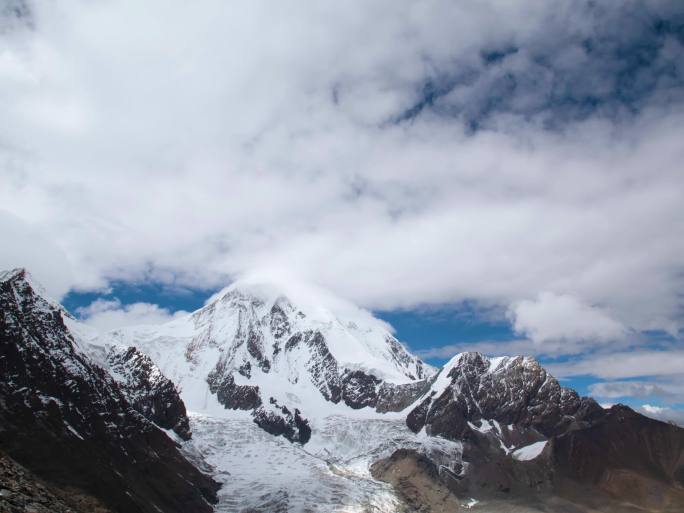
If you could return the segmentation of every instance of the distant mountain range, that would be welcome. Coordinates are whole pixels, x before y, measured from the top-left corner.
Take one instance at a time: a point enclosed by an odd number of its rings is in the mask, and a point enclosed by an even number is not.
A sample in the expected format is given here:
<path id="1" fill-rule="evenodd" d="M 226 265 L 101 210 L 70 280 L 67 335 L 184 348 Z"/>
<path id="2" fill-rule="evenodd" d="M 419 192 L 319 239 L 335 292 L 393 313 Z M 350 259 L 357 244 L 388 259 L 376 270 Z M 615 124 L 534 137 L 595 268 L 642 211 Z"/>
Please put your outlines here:
<path id="1" fill-rule="evenodd" d="M 478 353 L 461 353 L 437 370 L 409 353 L 384 323 L 358 307 L 308 287 L 247 282 L 232 284 L 194 313 L 159 326 L 143 326 L 100 333 L 83 324 L 47 296 L 24 269 L 0 273 L 0 511 L 148 512 L 273 511 L 473 511 L 684 512 L 684 429 L 645 417 L 621 405 L 606 409 L 562 386 L 531 357 L 488 358 Z"/>

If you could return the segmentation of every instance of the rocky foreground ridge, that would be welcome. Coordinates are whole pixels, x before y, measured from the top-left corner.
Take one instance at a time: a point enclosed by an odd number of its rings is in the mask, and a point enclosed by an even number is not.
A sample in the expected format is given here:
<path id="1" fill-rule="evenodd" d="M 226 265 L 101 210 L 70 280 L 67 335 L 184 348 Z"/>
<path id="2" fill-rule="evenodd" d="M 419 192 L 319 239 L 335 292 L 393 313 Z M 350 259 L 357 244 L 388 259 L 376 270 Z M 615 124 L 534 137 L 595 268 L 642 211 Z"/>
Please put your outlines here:
<path id="1" fill-rule="evenodd" d="M 159 403 L 159 412 L 147 407 L 156 400 L 154 394 L 147 400 L 137 400 L 143 389 L 127 390 L 103 367 L 97 364 L 80 345 L 63 322 L 68 314 L 58 305 L 44 298 L 25 271 L 17 270 L 0 276 L 0 425 L 0 451 L 41 479 L 59 489 L 73 490 L 68 495 L 88 495 L 113 511 L 149 513 L 161 511 L 183 513 L 188 511 L 211 512 L 218 484 L 187 461 L 174 441 L 154 423 L 158 415 L 179 420 L 173 400 Z M 136 375 L 144 382 L 143 371 L 134 359 L 125 357 L 116 361 L 119 370 Z"/>

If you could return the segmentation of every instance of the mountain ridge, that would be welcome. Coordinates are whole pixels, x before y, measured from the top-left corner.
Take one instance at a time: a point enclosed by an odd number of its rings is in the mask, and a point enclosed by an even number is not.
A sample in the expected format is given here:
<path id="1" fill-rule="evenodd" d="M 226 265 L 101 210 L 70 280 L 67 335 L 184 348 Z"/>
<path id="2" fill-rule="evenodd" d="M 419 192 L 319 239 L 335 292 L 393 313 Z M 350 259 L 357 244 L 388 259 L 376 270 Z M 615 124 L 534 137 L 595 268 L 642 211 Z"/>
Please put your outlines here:
<path id="1" fill-rule="evenodd" d="M 158 510 L 181 513 L 189 508 L 198 512 L 211 511 L 210 501 L 215 502 L 218 485 L 187 461 L 178 449 L 178 445 L 131 403 L 117 381 L 84 351 L 64 322 L 66 310 L 43 298 L 33 287 L 32 280 L 22 269 L 2 274 L 0 281 L 0 381 L 0 451 L 58 488 L 70 488 L 94 496 L 111 509 L 130 512 L 151 513 Z"/>
<path id="2" fill-rule="evenodd" d="M 375 504 L 378 512 L 405 511 L 437 512 L 482 503 L 491 511 L 506 511 L 512 503 L 521 513 L 544 510 L 578 513 L 654 511 L 676 513 L 684 506 L 684 430 L 645 417 L 621 405 L 607 410 L 559 384 L 533 357 L 488 357 L 476 352 L 460 353 L 437 372 L 410 354 L 381 322 L 346 307 L 343 315 L 327 307 L 301 307 L 280 293 L 254 294 L 228 287 L 196 312 L 164 325 L 117 330 L 103 335 L 88 329 L 55 302 L 42 297 L 25 271 L 0 273 L 0 369 L 7 378 L 0 382 L 0 451 L 59 489 L 73 485 L 115 512 L 210 511 L 219 485 L 202 472 L 212 473 L 223 485 L 218 512 L 241 511 L 243 501 L 251 505 L 245 511 L 310 511 L 313 504 L 329 512 L 345 511 L 349 497 Z M 305 476 L 307 485 L 296 488 L 287 480 L 291 472 Z M 267 448 L 263 468 L 252 469 L 256 455 Z M 339 346 L 352 340 L 353 353 Z M 287 468 L 271 468 L 272 459 Z M 323 490 L 310 488 L 325 481 Z M 320 503 L 324 490 L 329 504 Z M 12 464 L 1 467 L 16 473 Z M 56 450 L 57 458 L 44 458 Z M 282 476 L 271 482 L 272 472 Z"/>

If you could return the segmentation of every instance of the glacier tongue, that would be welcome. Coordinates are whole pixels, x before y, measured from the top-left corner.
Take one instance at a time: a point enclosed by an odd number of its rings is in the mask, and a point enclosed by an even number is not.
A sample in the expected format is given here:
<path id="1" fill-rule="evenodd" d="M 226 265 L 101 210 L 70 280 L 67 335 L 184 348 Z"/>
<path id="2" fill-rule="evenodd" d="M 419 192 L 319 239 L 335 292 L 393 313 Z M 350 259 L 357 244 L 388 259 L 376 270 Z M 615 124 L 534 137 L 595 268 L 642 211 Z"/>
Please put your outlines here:
<path id="1" fill-rule="evenodd" d="M 443 461 L 448 465 L 461 461 L 461 443 L 411 433 L 401 418 L 360 418 L 341 416 L 333 416 L 322 419 L 309 444 L 305 446 L 290 443 L 280 437 L 274 437 L 261 430 L 247 418 L 219 418 L 198 414 L 191 414 L 191 427 L 195 437 L 183 446 L 191 459 L 205 461 L 213 467 L 216 479 L 223 482 L 216 511 L 225 513 L 243 511 L 302 513 L 312 511 L 323 513 L 353 512 L 394 513 L 399 509 L 400 503 L 390 485 L 375 480 L 370 476 L 369 465 L 378 459 L 391 455 L 398 448 L 409 448 L 429 453 L 432 458 Z"/>

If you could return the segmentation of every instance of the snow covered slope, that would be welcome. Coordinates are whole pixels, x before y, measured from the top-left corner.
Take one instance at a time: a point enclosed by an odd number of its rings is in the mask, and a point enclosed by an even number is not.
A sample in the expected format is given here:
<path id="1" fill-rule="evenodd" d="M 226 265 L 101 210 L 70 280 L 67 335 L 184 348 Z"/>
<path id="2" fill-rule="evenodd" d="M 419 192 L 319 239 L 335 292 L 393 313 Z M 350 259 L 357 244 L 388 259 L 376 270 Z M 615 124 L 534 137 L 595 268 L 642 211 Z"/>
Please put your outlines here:
<path id="1" fill-rule="evenodd" d="M 408 406 L 426 385 L 434 370 L 412 355 L 392 335 L 389 327 L 368 312 L 319 290 L 299 285 L 278 286 L 252 281 L 242 281 L 225 289 L 211 298 L 205 306 L 192 314 L 163 325 L 120 329 L 101 336 L 95 343 L 134 346 L 147 354 L 180 389 L 183 400 L 191 411 L 225 417 L 229 410 L 249 410 L 257 424 L 272 433 L 305 443 L 310 435 L 310 422 L 328 415 L 368 407 L 381 412 L 398 411 Z"/>

